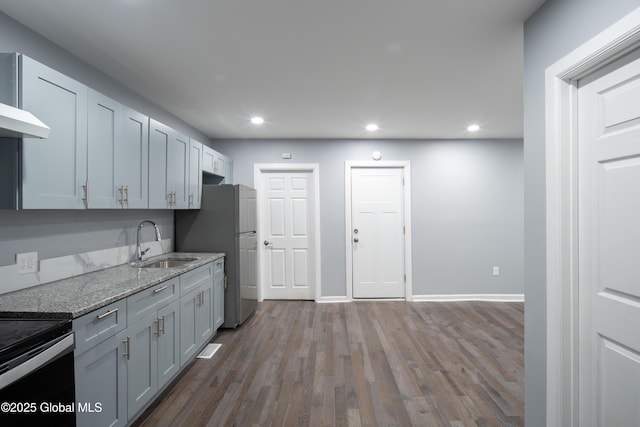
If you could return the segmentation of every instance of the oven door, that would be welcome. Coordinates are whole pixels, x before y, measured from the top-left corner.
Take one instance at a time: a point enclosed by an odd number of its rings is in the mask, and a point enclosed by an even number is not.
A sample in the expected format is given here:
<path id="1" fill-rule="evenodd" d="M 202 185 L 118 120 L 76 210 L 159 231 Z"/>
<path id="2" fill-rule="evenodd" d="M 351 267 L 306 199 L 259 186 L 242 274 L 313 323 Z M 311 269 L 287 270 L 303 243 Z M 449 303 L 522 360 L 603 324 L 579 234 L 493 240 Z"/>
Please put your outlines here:
<path id="1" fill-rule="evenodd" d="M 8 370 L 0 375 L 0 425 L 5 426 L 43 425 L 54 426 L 75 426 L 74 357 L 73 359 L 74 339 L 73 331 L 63 336 L 42 346 L 16 358 L 16 363 Z"/>

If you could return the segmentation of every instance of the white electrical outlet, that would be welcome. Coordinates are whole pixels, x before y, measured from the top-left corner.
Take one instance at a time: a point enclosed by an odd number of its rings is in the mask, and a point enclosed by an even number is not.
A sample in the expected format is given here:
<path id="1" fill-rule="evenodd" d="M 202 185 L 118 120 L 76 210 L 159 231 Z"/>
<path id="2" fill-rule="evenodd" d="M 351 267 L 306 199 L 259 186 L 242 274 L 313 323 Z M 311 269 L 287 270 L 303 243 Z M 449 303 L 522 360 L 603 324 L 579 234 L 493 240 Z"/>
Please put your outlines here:
<path id="1" fill-rule="evenodd" d="M 26 253 L 16 254 L 16 262 L 18 266 L 18 273 L 19 275 L 37 272 L 38 270 L 38 252 L 30 252 Z"/>
<path id="2" fill-rule="evenodd" d="M 498 277 L 500 274 L 500 268 L 498 266 L 494 266 L 493 269 L 493 275 L 494 277 Z"/>

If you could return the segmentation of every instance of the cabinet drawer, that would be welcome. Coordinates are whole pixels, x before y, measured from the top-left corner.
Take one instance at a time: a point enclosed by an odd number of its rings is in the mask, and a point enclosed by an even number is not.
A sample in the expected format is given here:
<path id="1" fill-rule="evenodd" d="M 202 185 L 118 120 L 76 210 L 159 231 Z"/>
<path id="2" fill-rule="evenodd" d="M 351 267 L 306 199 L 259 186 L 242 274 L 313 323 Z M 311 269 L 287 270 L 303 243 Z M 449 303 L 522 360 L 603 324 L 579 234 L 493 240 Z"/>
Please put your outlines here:
<path id="1" fill-rule="evenodd" d="M 132 295 L 127 298 L 127 306 L 128 324 L 132 325 L 137 321 L 152 313 L 165 304 L 177 299 L 179 290 L 178 288 L 180 280 L 178 276 L 174 278 Z"/>
<path id="2" fill-rule="evenodd" d="M 127 325 L 127 309 L 126 300 L 122 299 L 104 307 L 84 315 L 78 318 L 73 320 L 73 328 L 75 335 L 76 347 L 75 354 L 78 355 L 110 337 L 125 329 Z"/>
<path id="3" fill-rule="evenodd" d="M 190 271 L 180 276 L 180 295 L 184 295 L 194 289 L 207 283 L 212 284 L 213 282 L 213 263 L 210 263 Z"/>

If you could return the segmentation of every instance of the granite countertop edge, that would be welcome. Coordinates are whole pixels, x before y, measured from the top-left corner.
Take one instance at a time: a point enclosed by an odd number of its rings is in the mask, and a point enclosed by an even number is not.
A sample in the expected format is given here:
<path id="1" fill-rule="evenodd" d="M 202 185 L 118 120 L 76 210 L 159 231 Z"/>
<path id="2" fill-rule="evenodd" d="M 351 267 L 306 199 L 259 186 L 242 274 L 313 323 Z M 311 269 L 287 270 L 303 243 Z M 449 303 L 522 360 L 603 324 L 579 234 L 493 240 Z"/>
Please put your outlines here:
<path id="1" fill-rule="evenodd" d="M 126 264 L 116 266 L 0 295 L 0 316 L 18 318 L 49 318 L 74 319 L 105 306 L 197 268 L 224 257 L 225 253 L 211 253 L 173 252 L 149 258 L 143 264 L 170 257 L 181 258 L 198 258 L 179 267 L 167 268 L 141 268 Z"/>

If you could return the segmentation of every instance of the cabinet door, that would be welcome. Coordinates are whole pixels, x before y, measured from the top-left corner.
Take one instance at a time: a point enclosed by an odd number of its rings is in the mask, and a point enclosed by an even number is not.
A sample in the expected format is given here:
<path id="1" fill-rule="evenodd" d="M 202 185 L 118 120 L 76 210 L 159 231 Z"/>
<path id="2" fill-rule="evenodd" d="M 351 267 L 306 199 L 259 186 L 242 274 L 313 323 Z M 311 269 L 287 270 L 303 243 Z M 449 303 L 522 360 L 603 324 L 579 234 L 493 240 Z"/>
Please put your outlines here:
<path id="1" fill-rule="evenodd" d="M 199 348 L 203 344 L 207 343 L 213 334 L 214 333 L 213 320 L 214 319 L 213 312 L 213 284 L 201 288 L 200 293 L 199 305 L 196 314 L 196 339 L 198 343 L 197 347 Z"/>
<path id="2" fill-rule="evenodd" d="M 199 209 L 201 205 L 202 183 L 202 171 L 203 145 L 199 142 L 191 139 L 190 144 L 189 181 L 189 209 Z"/>
<path id="3" fill-rule="evenodd" d="M 199 298 L 200 300 L 199 288 L 185 295 L 180 298 L 180 307 L 179 311 L 180 319 L 179 325 L 180 331 L 180 365 L 182 366 L 189 361 L 198 349 L 198 340 L 196 334 L 196 314 L 199 307 Z"/>
<path id="4" fill-rule="evenodd" d="M 233 184 L 233 162 L 231 158 L 227 157 L 225 160 L 226 171 L 225 174 L 225 179 L 224 183 L 227 184 Z"/>
<path id="5" fill-rule="evenodd" d="M 159 324 L 158 339 L 158 389 L 162 388 L 178 371 L 180 366 L 179 336 L 179 302 L 177 300 L 169 304 L 158 310 L 157 316 Z"/>
<path id="6" fill-rule="evenodd" d="M 133 417 L 154 395 L 157 390 L 157 339 L 158 323 L 155 311 L 154 313 L 128 327 L 127 329 L 130 342 L 129 351 L 129 357 L 127 365 L 127 374 L 128 414 L 129 418 Z"/>
<path id="7" fill-rule="evenodd" d="M 127 376 L 126 343 L 127 331 L 125 330 L 95 346 L 76 358 L 74 363 L 75 375 L 75 385 L 76 401 L 88 404 L 97 409 L 96 404 L 101 403 L 101 411 L 85 412 L 76 411 L 76 419 L 78 427 L 91 426 L 109 426 L 114 427 L 127 425 Z"/>
<path id="8" fill-rule="evenodd" d="M 149 172 L 148 168 L 149 162 L 149 121 L 148 117 L 127 107 L 122 108 L 122 136 L 116 143 L 116 158 L 115 171 L 118 194 L 122 191 L 122 206 L 126 208 L 133 208 L 138 209 L 147 208 L 149 204 L 148 189 Z"/>
<path id="9" fill-rule="evenodd" d="M 217 330 L 224 322 L 224 259 L 215 261 L 214 270 L 214 283 L 213 306 L 214 330 Z"/>
<path id="10" fill-rule="evenodd" d="M 169 208 L 169 191 L 167 187 L 167 148 L 169 143 L 171 130 L 170 128 L 150 118 L 149 139 L 149 179 L 149 189 L 148 193 L 149 201 L 149 208 L 154 209 L 160 209 Z"/>
<path id="11" fill-rule="evenodd" d="M 221 154 L 216 152 L 215 156 L 214 169 L 214 174 L 224 177 L 226 173 L 225 158 L 225 156 Z"/>
<path id="12" fill-rule="evenodd" d="M 116 146 L 121 134 L 122 109 L 121 104 L 91 89 L 88 89 L 88 159 L 87 204 L 89 208 L 111 208 L 122 207 L 122 193 L 118 199 L 115 177 L 116 151 Z"/>
<path id="13" fill-rule="evenodd" d="M 22 196 L 21 205 L 23 209 L 82 209 L 86 207 L 84 189 L 87 179 L 87 87 L 74 80 L 27 57 L 21 55 L 22 85 L 22 108 L 32 113 L 51 128 L 48 139 L 40 140 L 25 137 L 22 145 Z"/>
<path id="14" fill-rule="evenodd" d="M 204 172 L 213 174 L 214 172 L 215 156 L 216 152 L 208 146 L 203 146 L 203 163 L 202 167 Z"/>
<path id="15" fill-rule="evenodd" d="M 188 209 L 188 197 L 189 171 L 190 147 L 189 138 L 174 131 L 169 140 L 167 155 L 167 185 L 169 192 L 173 192 L 171 208 L 176 209 Z"/>

